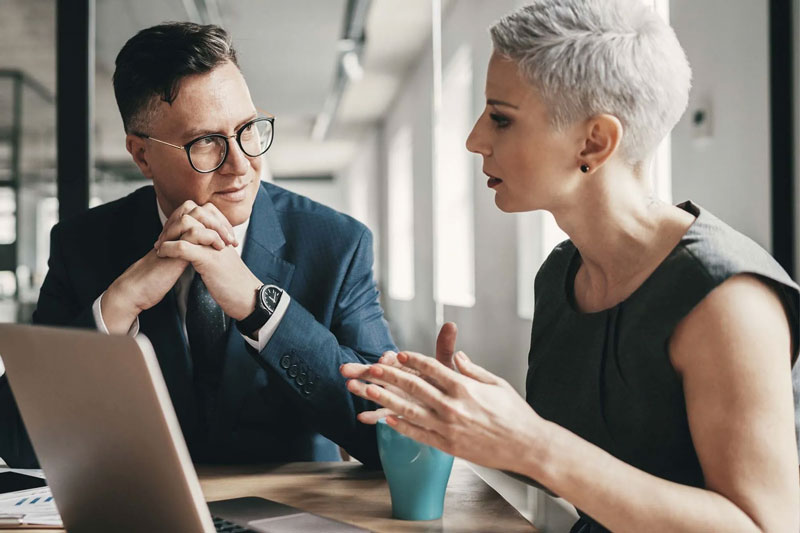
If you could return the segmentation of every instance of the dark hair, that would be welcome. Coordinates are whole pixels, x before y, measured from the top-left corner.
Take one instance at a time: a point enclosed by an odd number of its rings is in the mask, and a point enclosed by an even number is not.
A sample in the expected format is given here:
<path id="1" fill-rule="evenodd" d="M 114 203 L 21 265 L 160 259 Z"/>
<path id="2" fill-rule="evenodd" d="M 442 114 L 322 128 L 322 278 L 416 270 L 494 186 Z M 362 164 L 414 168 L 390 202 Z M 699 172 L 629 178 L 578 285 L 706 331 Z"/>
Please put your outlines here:
<path id="1" fill-rule="evenodd" d="M 117 56 L 113 82 L 116 100 L 121 114 L 126 133 L 134 132 L 143 126 L 147 119 L 143 115 L 155 102 L 154 97 L 171 104 L 177 96 L 181 80 L 187 76 L 206 73 L 218 66 L 229 61 L 237 65 L 236 53 L 231 44 L 231 39 L 225 30 L 215 25 L 203 25 L 187 22 L 168 22 L 142 30 L 127 41 Z"/>

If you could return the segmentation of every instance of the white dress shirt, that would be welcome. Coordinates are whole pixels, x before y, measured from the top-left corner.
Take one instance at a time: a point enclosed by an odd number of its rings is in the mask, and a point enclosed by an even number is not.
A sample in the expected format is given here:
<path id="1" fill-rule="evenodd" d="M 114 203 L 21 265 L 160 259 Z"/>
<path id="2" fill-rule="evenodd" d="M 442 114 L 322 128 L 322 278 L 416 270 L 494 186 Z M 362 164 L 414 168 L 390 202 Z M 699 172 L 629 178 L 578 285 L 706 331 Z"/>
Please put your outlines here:
<path id="1" fill-rule="evenodd" d="M 284 291 L 277 307 L 270 319 L 258 331 L 257 339 L 253 339 L 246 335 L 241 335 L 247 343 L 260 352 L 264 349 L 280 323 L 290 302 L 289 294 Z M 186 307 L 189 288 L 195 274 L 193 266 L 189 264 L 178 280 L 174 288 L 178 308 L 185 337 L 188 339 L 186 328 Z M 102 316 L 101 302 L 102 294 L 95 301 L 92 309 L 97 328 L 102 333 L 109 333 Z M 243 223 L 233 228 L 238 244 L 236 251 L 241 256 L 249 223 L 249 219 Z M 128 332 L 131 337 L 139 334 L 139 322 L 137 317 Z M 167 219 L 157 202 L 159 217 L 163 226 Z"/>

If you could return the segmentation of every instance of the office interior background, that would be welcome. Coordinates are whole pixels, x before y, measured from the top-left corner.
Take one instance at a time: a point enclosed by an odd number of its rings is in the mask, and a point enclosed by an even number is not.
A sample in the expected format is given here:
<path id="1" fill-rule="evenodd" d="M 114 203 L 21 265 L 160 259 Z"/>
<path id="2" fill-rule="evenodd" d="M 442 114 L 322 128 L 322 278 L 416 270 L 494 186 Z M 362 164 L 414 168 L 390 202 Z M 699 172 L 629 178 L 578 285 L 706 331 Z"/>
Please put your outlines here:
<path id="1" fill-rule="evenodd" d="M 59 189 L 88 185 L 88 204 L 94 205 L 116 199 L 146 184 L 125 149 L 124 135 L 111 84 L 115 56 L 126 40 L 140 29 L 163 21 L 180 20 L 220 24 L 231 32 L 255 105 L 276 115 L 276 138 L 266 157 L 268 171 L 263 178 L 349 214 L 365 223 L 375 235 L 375 271 L 386 316 L 398 346 L 431 354 L 439 323 L 455 320 L 459 327 L 458 347 L 524 393 L 535 272 L 552 247 L 564 236 L 546 213 L 504 214 L 495 207 L 492 192 L 486 188 L 480 157 L 465 151 L 464 140 L 484 104 L 485 69 L 491 51 L 487 26 L 525 0 L 101 0 L 72 2 L 51 0 L 0 0 L 0 321 L 29 322 L 47 267 L 50 228 L 59 218 Z M 660 197 L 673 202 L 692 199 L 772 252 L 791 273 L 795 269 L 795 168 L 797 109 L 797 40 L 791 30 L 800 27 L 800 2 L 757 0 L 645 0 L 671 21 L 694 70 L 689 108 L 656 157 L 653 186 Z M 90 126 L 74 130 L 76 151 L 88 147 L 89 173 L 62 166 L 58 159 L 76 155 L 57 152 L 57 138 L 68 130 L 57 120 L 59 104 L 74 106 L 74 93 L 59 99 L 57 70 L 80 72 L 88 58 L 89 93 L 81 110 Z M 555 531 L 567 506 L 485 471 L 485 476 L 525 515 Z M 58 6 L 88 21 L 89 56 L 61 47 Z"/>

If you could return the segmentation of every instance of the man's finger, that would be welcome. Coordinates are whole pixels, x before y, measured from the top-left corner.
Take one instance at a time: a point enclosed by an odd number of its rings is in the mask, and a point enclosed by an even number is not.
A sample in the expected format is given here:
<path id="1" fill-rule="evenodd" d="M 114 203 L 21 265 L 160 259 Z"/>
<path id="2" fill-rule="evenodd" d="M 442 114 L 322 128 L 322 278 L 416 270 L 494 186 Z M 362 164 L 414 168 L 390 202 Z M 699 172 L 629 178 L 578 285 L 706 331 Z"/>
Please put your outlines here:
<path id="1" fill-rule="evenodd" d="M 189 214 L 198 220 L 205 226 L 218 232 L 223 239 L 227 244 L 236 245 L 236 238 L 231 224 L 213 204 L 208 203 L 193 209 Z"/>
<path id="2" fill-rule="evenodd" d="M 186 213 L 175 215 L 180 212 L 178 208 L 164 225 L 163 229 L 156 242 L 154 248 L 159 248 L 162 243 L 169 240 L 176 240 L 185 232 L 196 226 L 203 227 L 201 223 Z"/>
<path id="3" fill-rule="evenodd" d="M 233 226 L 232 225 L 221 211 L 217 208 L 218 207 L 214 204 L 210 202 L 203 205 L 203 207 L 207 208 L 210 212 L 214 214 L 221 223 L 230 230 L 230 234 L 234 241 L 233 244 L 234 246 L 238 246 L 238 241 L 233 230 Z"/>
<path id="4" fill-rule="evenodd" d="M 200 225 L 191 228 L 179 236 L 179 238 L 198 245 L 211 246 L 218 250 L 222 250 L 225 246 L 225 242 L 221 238 L 217 232 L 213 230 Z"/>
<path id="5" fill-rule="evenodd" d="M 451 322 L 447 322 L 442 327 L 438 335 L 436 343 L 436 360 L 451 369 L 455 368 L 453 357 L 454 357 L 457 334 L 457 327 L 455 323 Z"/>
<path id="6" fill-rule="evenodd" d="M 177 258 L 193 263 L 202 260 L 205 252 L 207 252 L 208 248 L 182 240 L 168 241 L 163 243 L 156 252 L 158 257 L 165 258 Z"/>

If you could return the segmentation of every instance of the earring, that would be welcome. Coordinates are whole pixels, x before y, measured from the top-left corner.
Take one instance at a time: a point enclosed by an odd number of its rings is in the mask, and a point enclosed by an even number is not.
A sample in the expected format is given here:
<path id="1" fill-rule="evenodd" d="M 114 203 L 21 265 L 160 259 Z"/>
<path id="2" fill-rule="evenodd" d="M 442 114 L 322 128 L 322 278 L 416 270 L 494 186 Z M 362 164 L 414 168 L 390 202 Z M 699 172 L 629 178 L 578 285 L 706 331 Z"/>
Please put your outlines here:
<path id="1" fill-rule="evenodd" d="M 581 172 L 586 173 L 588 173 L 590 169 L 589 165 L 584 163 L 580 167 Z"/>

